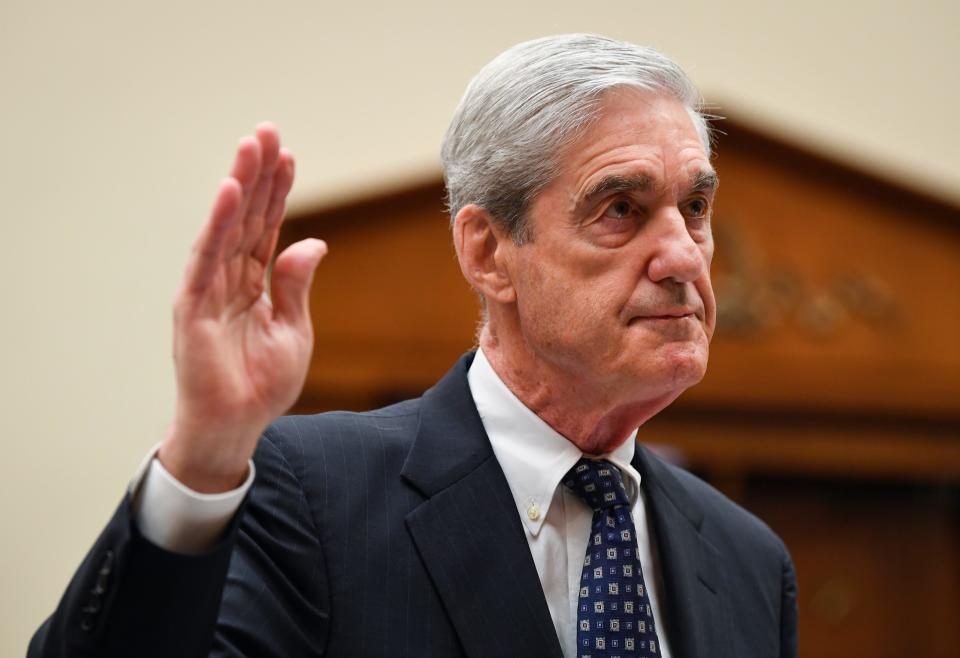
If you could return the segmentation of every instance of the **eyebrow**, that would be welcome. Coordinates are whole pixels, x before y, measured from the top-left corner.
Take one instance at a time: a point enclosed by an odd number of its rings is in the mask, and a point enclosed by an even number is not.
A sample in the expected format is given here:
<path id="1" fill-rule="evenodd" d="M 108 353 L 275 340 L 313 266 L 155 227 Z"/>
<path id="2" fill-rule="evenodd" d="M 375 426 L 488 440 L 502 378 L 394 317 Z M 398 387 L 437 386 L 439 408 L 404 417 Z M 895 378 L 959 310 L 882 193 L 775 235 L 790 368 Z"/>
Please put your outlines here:
<path id="1" fill-rule="evenodd" d="M 701 171 L 693 177 L 693 181 L 690 190 L 691 193 L 696 192 L 704 192 L 715 191 L 719 185 L 719 176 L 713 171 Z"/>
<path id="2" fill-rule="evenodd" d="M 589 204 L 597 198 L 612 193 L 621 193 L 639 191 L 647 191 L 652 187 L 653 181 L 649 176 L 643 175 L 627 176 L 611 174 L 602 178 L 588 189 L 583 198 L 584 204 Z"/>

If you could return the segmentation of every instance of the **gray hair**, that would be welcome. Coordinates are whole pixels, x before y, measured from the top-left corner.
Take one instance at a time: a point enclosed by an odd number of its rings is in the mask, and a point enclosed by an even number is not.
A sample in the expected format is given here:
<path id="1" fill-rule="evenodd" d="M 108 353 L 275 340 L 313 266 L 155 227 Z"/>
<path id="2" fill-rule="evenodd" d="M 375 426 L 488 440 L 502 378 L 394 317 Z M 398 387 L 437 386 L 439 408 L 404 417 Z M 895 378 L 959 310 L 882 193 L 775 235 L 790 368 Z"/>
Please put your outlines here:
<path id="1" fill-rule="evenodd" d="M 535 196 L 558 175 L 559 159 L 565 148 L 576 141 L 598 115 L 603 93 L 611 88 L 625 86 L 672 96 L 687 108 L 709 158 L 711 138 L 707 115 L 703 113 L 700 93 L 682 69 L 674 62 L 652 49 L 596 35 L 571 34 L 540 38 L 515 45 L 492 60 L 470 82 L 447 131 L 441 151 L 451 223 L 463 206 L 473 203 L 487 210 L 518 245 L 531 239 L 525 213 Z"/>

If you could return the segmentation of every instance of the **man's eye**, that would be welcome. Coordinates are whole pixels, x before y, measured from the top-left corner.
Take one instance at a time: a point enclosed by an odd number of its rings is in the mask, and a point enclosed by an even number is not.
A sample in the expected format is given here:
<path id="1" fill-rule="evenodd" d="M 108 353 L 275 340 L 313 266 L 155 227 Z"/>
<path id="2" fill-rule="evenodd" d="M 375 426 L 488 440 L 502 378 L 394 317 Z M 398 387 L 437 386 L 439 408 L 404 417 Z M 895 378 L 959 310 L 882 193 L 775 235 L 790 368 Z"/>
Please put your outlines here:
<path id="1" fill-rule="evenodd" d="M 693 199 L 687 205 L 687 215 L 694 218 L 701 218 L 705 216 L 709 210 L 709 206 L 704 199 Z"/>
<path id="2" fill-rule="evenodd" d="M 625 218 L 631 215 L 633 211 L 633 206 L 629 201 L 623 200 L 618 200 L 610 204 L 604 212 L 604 216 L 619 219 Z"/>

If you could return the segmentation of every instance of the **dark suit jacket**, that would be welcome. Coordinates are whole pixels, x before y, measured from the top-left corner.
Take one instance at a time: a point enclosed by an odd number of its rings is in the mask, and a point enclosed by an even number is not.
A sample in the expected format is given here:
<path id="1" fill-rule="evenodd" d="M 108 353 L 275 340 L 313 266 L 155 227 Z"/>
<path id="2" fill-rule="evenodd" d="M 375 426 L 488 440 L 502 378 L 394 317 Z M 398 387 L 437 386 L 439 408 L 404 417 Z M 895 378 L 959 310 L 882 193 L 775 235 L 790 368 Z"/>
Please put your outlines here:
<path id="1" fill-rule="evenodd" d="M 338 413 L 280 419 L 267 430 L 256 452 L 257 482 L 219 546 L 207 555 L 185 556 L 163 551 L 140 536 L 132 520 L 129 497 L 124 500 L 73 578 L 54 615 L 36 632 L 29 649 L 30 658 L 77 656 L 227 656 L 295 658 L 301 656 L 560 656 L 560 649 L 515 504 L 472 401 L 465 374 L 473 355 L 467 355 L 424 397 L 365 414 Z M 664 581 L 665 626 L 675 658 L 771 658 L 796 654 L 795 578 L 786 547 L 765 525 L 701 481 L 638 447 L 634 464 L 643 477 Z"/>

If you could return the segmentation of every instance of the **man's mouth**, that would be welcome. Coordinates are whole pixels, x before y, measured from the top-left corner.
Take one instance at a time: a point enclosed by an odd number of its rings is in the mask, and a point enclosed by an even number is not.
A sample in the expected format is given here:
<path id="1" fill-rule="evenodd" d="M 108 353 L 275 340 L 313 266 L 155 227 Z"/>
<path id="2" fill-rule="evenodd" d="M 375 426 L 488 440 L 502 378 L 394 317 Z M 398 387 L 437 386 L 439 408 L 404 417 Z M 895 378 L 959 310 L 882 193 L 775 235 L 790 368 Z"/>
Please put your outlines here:
<path id="1" fill-rule="evenodd" d="M 681 308 L 683 309 L 670 309 L 659 311 L 652 313 L 646 313 L 634 316 L 630 319 L 630 323 L 637 321 L 668 321 L 673 320 L 696 319 L 700 316 L 694 309 Z"/>

